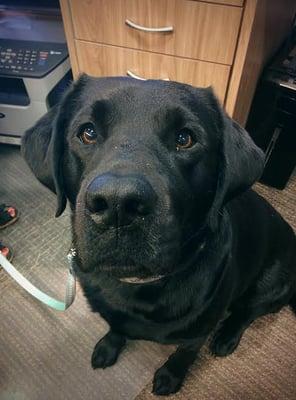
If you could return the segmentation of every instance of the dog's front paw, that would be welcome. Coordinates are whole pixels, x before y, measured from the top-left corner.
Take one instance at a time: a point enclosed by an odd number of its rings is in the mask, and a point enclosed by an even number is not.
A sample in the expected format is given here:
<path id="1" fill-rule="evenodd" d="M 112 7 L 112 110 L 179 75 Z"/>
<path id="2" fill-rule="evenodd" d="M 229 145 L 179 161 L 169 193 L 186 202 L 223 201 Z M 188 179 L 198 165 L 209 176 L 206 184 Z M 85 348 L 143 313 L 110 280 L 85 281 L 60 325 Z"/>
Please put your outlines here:
<path id="1" fill-rule="evenodd" d="M 125 339 L 119 336 L 117 336 L 112 333 L 109 333 L 99 341 L 96 345 L 93 352 L 91 360 L 91 364 L 94 369 L 101 368 L 105 368 L 111 366 L 116 362 L 121 350 L 125 343 Z"/>
<path id="2" fill-rule="evenodd" d="M 105 368 L 112 365 L 116 362 L 117 359 L 119 354 L 116 348 L 113 348 L 109 346 L 99 342 L 95 347 L 92 355 L 91 362 L 93 369 L 100 368 Z"/>
<path id="3" fill-rule="evenodd" d="M 174 376 L 167 368 L 166 366 L 163 366 L 157 370 L 154 376 L 153 383 L 153 388 L 152 392 L 157 395 L 167 395 L 175 393 L 179 390 L 182 384 L 183 380 L 182 378 Z"/>
<path id="4" fill-rule="evenodd" d="M 213 355 L 221 357 L 224 357 L 233 353 L 239 344 L 241 338 L 241 334 L 234 335 L 230 335 L 221 328 L 221 330 L 217 331 L 217 332 L 213 338 L 210 345 L 210 350 Z"/>

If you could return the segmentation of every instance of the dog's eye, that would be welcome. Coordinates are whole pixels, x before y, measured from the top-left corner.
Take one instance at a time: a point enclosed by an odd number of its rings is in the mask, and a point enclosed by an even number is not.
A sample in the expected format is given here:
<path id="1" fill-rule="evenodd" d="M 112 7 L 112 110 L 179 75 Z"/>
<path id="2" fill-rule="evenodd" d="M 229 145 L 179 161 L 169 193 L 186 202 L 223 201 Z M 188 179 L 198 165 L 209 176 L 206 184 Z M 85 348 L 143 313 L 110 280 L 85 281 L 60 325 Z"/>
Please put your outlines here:
<path id="1" fill-rule="evenodd" d="M 176 149 L 178 150 L 183 149 L 187 149 L 193 146 L 194 142 L 189 130 L 183 129 L 176 134 Z"/>
<path id="2" fill-rule="evenodd" d="M 97 140 L 97 134 L 93 125 L 91 124 L 84 126 L 81 130 L 78 136 L 82 143 L 87 144 L 95 144 Z"/>

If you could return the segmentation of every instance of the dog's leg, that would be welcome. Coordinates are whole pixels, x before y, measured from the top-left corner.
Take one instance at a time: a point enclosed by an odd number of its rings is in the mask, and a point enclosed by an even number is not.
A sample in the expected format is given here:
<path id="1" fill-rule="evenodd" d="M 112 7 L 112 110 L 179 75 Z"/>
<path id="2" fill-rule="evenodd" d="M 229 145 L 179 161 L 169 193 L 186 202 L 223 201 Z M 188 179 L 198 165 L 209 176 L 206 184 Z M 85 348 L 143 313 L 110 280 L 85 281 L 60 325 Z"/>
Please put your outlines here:
<path id="1" fill-rule="evenodd" d="M 291 308 L 295 315 L 296 315 L 296 295 L 295 293 L 291 299 L 289 304 Z"/>
<path id="2" fill-rule="evenodd" d="M 274 301 L 273 303 L 263 303 L 255 305 L 251 307 L 241 305 L 241 306 L 233 309 L 230 316 L 223 322 L 216 332 L 210 345 L 210 350 L 214 355 L 223 357 L 232 353 L 237 347 L 244 332 L 251 324 L 256 319 L 270 313 L 277 313 L 284 306 L 288 304 L 287 299 L 283 299 L 278 301 Z"/>
<path id="3" fill-rule="evenodd" d="M 93 369 L 100 368 L 105 368 L 112 365 L 116 362 L 119 355 L 126 342 L 126 338 L 123 336 L 111 330 L 96 344 L 93 352 L 91 362 Z"/>
<path id="4" fill-rule="evenodd" d="M 169 357 L 165 364 L 160 367 L 156 372 L 154 376 L 153 385 L 153 393 L 159 395 L 168 395 L 177 392 L 180 388 L 182 384 L 187 372 L 189 368 L 196 358 L 199 351 L 202 346 L 205 342 L 206 338 L 204 338 L 197 343 L 189 345 L 182 345 L 178 346 L 177 350 Z"/>
<path id="5" fill-rule="evenodd" d="M 212 354 L 223 357 L 228 355 L 232 353 L 237 347 L 244 332 L 247 328 L 253 321 L 255 317 L 251 317 L 251 313 L 248 317 L 243 311 L 234 311 L 222 324 L 215 333 L 211 342 L 210 347 Z"/>

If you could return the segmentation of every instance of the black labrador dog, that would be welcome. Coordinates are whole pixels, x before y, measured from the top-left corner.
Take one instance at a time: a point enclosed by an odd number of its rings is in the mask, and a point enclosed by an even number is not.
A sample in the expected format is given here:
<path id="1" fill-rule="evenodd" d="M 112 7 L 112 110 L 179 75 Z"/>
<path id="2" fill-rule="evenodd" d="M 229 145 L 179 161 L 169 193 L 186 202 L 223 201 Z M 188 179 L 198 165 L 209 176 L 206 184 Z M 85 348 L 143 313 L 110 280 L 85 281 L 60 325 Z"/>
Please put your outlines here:
<path id="1" fill-rule="evenodd" d="M 235 350 L 245 329 L 259 316 L 279 311 L 285 304 L 296 308 L 296 243 L 294 231 L 265 200 L 249 188 L 259 178 L 263 168 L 264 156 L 245 131 L 223 112 L 211 89 L 196 88 L 175 82 L 151 81 L 140 82 L 131 78 L 93 78 L 83 75 L 70 88 L 60 103 L 37 122 L 24 136 L 22 146 L 24 156 L 36 177 L 57 195 L 57 217 L 62 213 L 68 199 L 72 212 L 73 242 L 77 252 L 75 269 L 92 310 L 99 313 L 109 324 L 110 330 L 95 346 L 91 360 L 93 368 L 104 368 L 114 364 L 128 339 L 141 339 L 177 345 L 177 349 L 155 374 L 153 390 L 155 394 L 164 395 L 176 392 L 181 386 L 189 366 L 194 362 L 201 347 L 212 333 L 211 352 L 219 356 L 226 356 Z"/>

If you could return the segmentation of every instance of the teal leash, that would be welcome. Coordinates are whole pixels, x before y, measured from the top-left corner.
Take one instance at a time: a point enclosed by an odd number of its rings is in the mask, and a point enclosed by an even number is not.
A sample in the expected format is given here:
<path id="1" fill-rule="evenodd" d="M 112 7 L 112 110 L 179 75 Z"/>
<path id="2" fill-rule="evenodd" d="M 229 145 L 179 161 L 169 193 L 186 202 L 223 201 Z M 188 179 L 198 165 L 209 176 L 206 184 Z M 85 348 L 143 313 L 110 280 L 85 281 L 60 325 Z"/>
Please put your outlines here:
<path id="1" fill-rule="evenodd" d="M 73 248 L 71 248 L 67 256 L 69 264 L 69 268 L 66 287 L 65 300 L 64 302 L 57 300 L 43 292 L 32 284 L 29 280 L 24 277 L 0 252 L 0 264 L 9 275 L 24 289 L 30 294 L 41 302 L 52 308 L 60 311 L 64 311 L 68 309 L 74 301 L 76 293 L 76 277 L 73 266 L 76 255 L 76 250 Z"/>

